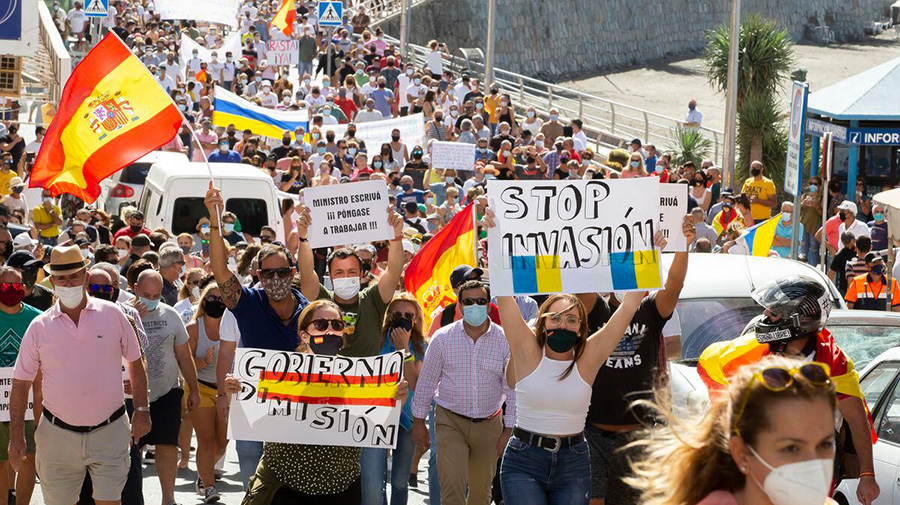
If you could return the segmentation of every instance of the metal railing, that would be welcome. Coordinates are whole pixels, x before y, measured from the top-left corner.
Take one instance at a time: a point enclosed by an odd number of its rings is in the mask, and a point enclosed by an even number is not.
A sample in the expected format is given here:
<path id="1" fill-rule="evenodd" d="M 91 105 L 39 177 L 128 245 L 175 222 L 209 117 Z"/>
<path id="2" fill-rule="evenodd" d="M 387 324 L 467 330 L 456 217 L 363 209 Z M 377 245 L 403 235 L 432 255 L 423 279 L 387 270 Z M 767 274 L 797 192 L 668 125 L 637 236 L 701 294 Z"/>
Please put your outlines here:
<path id="1" fill-rule="evenodd" d="M 53 102 L 59 102 L 65 84 L 72 72 L 72 60 L 64 42 L 57 29 L 52 16 L 45 2 L 37 2 L 39 17 L 39 34 L 43 47 L 48 53 L 50 68 L 50 76 L 47 80 L 47 90 L 48 98 Z"/>
<path id="2" fill-rule="evenodd" d="M 548 118 L 550 109 L 557 109 L 562 117 L 582 119 L 585 131 L 598 147 L 607 149 L 623 147 L 634 138 L 639 138 L 644 143 L 654 144 L 661 152 L 673 144 L 675 129 L 683 124 L 682 120 L 555 84 L 501 69 L 494 68 L 495 81 L 504 92 L 510 95 L 518 113 L 522 114 L 530 107 L 534 108 L 541 117 Z M 444 56 L 445 67 L 458 71 L 465 69 L 474 77 L 484 78 L 484 56 L 480 49 L 461 49 L 450 56 Z M 702 126 L 700 130 L 712 143 L 713 161 L 721 167 L 724 155 L 724 132 Z M 424 67 L 429 49 L 415 44 L 409 44 L 408 59 L 420 67 Z M 399 46 L 399 40 L 385 35 L 386 41 Z M 386 4 L 401 4 L 396 0 L 382 0 Z M 381 0 L 367 0 L 372 3 Z"/>

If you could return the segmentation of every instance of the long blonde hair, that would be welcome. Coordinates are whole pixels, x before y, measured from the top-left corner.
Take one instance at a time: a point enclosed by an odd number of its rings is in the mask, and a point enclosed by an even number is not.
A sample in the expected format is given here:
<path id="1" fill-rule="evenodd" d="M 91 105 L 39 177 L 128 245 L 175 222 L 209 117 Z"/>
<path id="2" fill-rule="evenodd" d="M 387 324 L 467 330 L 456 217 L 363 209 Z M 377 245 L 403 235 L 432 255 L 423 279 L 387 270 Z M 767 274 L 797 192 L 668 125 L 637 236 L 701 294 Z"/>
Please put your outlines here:
<path id="1" fill-rule="evenodd" d="M 770 391 L 754 379 L 756 373 L 765 368 L 776 367 L 791 369 L 803 365 L 800 361 L 771 355 L 754 365 L 744 366 L 731 377 L 729 386 L 712 403 L 710 408 L 699 420 L 692 416 L 679 420 L 671 412 L 667 389 L 658 392 L 656 405 L 645 401 L 637 402 L 649 406 L 667 421 L 663 427 L 645 430 L 638 440 L 628 446 L 642 452 L 640 459 L 631 463 L 634 475 L 623 480 L 642 493 L 641 505 L 695 505 L 717 489 L 732 492 L 745 488 L 746 480 L 732 456 L 730 448 L 731 439 L 739 431 L 743 441 L 753 447 L 759 432 L 770 428 L 767 411 L 775 403 L 790 399 L 827 400 L 833 410 L 837 407 L 834 386 L 822 387 L 813 385 L 801 379 L 795 380 L 789 389 L 779 392 Z M 737 413 L 743 404 L 743 410 L 738 419 Z"/>

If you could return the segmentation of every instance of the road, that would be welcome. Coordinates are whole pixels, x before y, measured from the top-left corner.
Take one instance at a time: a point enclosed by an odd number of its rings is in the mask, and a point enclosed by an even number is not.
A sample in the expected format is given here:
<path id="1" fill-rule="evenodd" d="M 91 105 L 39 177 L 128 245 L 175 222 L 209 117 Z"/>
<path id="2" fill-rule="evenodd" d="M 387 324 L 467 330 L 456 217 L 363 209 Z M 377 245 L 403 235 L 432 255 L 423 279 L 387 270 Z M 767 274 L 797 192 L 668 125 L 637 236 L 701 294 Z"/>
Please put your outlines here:
<path id="1" fill-rule="evenodd" d="M 240 505 L 244 495 L 240 481 L 238 461 L 233 442 L 227 447 L 224 478 L 216 484 L 216 488 L 222 496 L 221 503 L 228 505 Z M 194 483 L 197 478 L 196 468 L 192 452 L 189 470 L 179 470 L 176 480 L 176 501 L 181 505 L 192 505 L 202 503 L 201 497 L 195 492 Z M 145 505 L 163 505 L 159 482 L 153 464 L 144 464 L 144 475 L 143 484 Z M 409 495 L 409 505 L 423 505 L 428 503 L 427 494 L 427 463 L 428 457 L 427 452 L 420 462 L 418 489 L 411 488 Z M 32 501 L 33 505 L 45 503 L 38 483 Z"/>

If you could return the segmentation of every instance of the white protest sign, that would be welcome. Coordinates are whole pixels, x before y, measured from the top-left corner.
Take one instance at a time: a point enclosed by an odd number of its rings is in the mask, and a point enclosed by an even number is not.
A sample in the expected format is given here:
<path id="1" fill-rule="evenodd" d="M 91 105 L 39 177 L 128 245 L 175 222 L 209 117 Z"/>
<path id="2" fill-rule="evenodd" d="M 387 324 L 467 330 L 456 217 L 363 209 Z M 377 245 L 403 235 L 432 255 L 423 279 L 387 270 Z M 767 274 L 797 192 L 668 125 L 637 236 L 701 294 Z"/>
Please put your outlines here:
<path id="1" fill-rule="evenodd" d="M 310 247 L 317 248 L 394 239 L 394 231 L 389 225 L 387 217 L 388 197 L 387 186 L 383 179 L 345 184 L 306 188 L 303 193 L 303 200 L 310 212 L 311 222 L 308 236 Z"/>
<path id="2" fill-rule="evenodd" d="M 13 367 L 4 367 L 0 369 L 0 422 L 10 422 L 10 412 L 9 407 L 13 377 Z M 33 388 L 29 390 L 28 401 L 28 406 L 25 415 L 25 420 L 34 420 L 33 406 Z"/>
<path id="3" fill-rule="evenodd" d="M 415 145 L 423 146 L 424 136 L 424 116 L 421 112 L 410 116 L 360 123 L 356 123 L 357 130 L 355 137 L 364 141 L 366 145 L 369 159 L 376 154 L 380 153 L 381 144 L 391 142 L 391 131 L 398 128 L 401 135 L 401 141 L 411 151 Z M 343 137 L 348 125 L 343 123 L 338 125 L 325 125 L 320 129 L 324 132 L 333 131 L 338 139 Z"/>
<path id="4" fill-rule="evenodd" d="M 683 217 L 687 214 L 688 186 L 684 184 L 659 184 L 660 198 L 660 227 L 668 243 L 662 252 L 687 251 L 686 239 L 682 230 Z"/>
<path id="5" fill-rule="evenodd" d="M 242 382 L 242 390 L 232 399 L 227 438 L 237 440 L 343 446 L 395 448 L 398 433 L 401 403 L 395 399 L 398 384 L 402 381 L 403 356 L 400 352 L 364 358 L 318 355 L 238 347 L 235 358 L 235 376 Z"/>
<path id="6" fill-rule="evenodd" d="M 267 60 L 268 64 L 278 66 L 295 65 L 299 64 L 299 40 L 293 39 L 285 40 L 269 40 L 267 43 Z"/>
<path id="7" fill-rule="evenodd" d="M 431 144 L 431 163 L 433 168 L 438 169 L 453 169 L 459 171 L 470 171 L 474 170 L 475 151 L 475 144 L 455 142 L 436 141 Z"/>
<path id="8" fill-rule="evenodd" d="M 188 75 L 188 62 L 193 58 L 192 53 L 195 49 L 198 53 L 198 59 L 203 62 L 210 63 L 212 60 L 211 52 L 216 52 L 218 62 L 223 63 L 226 61 L 226 53 L 230 51 L 235 59 L 240 58 L 241 52 L 241 46 L 240 33 L 236 32 L 224 39 L 221 48 L 209 49 L 199 44 L 190 38 L 185 31 L 181 33 L 181 42 L 179 54 L 183 75 L 193 81 L 194 75 Z"/>
<path id="9" fill-rule="evenodd" d="M 155 7 L 162 20 L 189 20 L 204 21 L 236 27 L 238 26 L 238 14 L 239 0 L 154 0 Z"/>
<path id="10" fill-rule="evenodd" d="M 488 231 L 491 292 L 501 296 L 548 293 L 586 293 L 659 289 L 663 285 L 658 252 L 653 243 L 653 235 L 658 228 L 660 195 L 658 182 L 654 177 L 612 180 L 510 181 L 488 180 L 487 192 L 497 225 Z"/>

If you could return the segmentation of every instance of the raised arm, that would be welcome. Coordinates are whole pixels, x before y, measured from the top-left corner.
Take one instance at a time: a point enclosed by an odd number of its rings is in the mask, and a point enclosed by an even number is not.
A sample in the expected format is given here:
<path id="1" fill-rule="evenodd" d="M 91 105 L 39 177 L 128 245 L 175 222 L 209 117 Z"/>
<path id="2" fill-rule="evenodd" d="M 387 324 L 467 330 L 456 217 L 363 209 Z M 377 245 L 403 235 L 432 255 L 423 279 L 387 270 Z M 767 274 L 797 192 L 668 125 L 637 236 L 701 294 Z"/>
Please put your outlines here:
<path id="1" fill-rule="evenodd" d="M 635 291 L 627 294 L 606 325 L 596 332 L 588 337 L 584 352 L 578 366 L 583 369 L 582 376 L 587 377 L 594 377 L 602 365 L 615 349 L 619 342 L 623 338 L 625 330 L 631 322 L 640 304 L 645 292 Z"/>
<path id="2" fill-rule="evenodd" d="M 234 309 L 240 299 L 242 292 L 242 287 L 238 278 L 227 266 L 227 249 L 219 227 L 221 214 L 224 208 L 224 201 L 219 190 L 214 187 L 211 180 L 204 201 L 210 216 L 210 257 L 209 264 L 212 270 L 217 284 L 220 288 L 223 300 L 228 309 Z"/>
<path id="3" fill-rule="evenodd" d="M 689 253 L 684 251 L 674 253 L 673 261 L 669 270 L 664 289 L 657 294 L 656 301 L 657 311 L 664 317 L 668 317 L 673 313 L 684 285 L 688 264 Z M 688 245 L 692 242 L 695 235 L 695 231 L 690 214 L 683 217 L 682 230 Z"/>
<path id="4" fill-rule="evenodd" d="M 296 228 L 298 240 L 297 261 L 300 276 L 301 292 L 308 300 L 314 300 L 318 298 L 319 291 L 320 287 L 318 275 L 315 271 L 314 258 L 313 252 L 308 241 L 308 230 L 311 223 L 311 219 L 309 209 L 300 203 L 298 209 L 299 217 L 296 224 Z"/>
<path id="5" fill-rule="evenodd" d="M 388 257 L 386 270 L 378 281 L 378 289 L 384 303 L 389 303 L 398 287 L 399 281 L 404 268 L 402 241 L 403 218 L 389 206 L 388 208 L 388 222 L 394 231 L 394 238 L 389 241 Z"/>
<path id="6" fill-rule="evenodd" d="M 500 318 L 503 323 L 504 332 L 514 359 L 519 365 L 519 369 L 529 373 L 533 372 L 534 363 L 540 360 L 541 350 L 533 332 L 522 316 L 514 297 L 508 296 L 500 296 L 496 298 L 499 311 Z"/>

